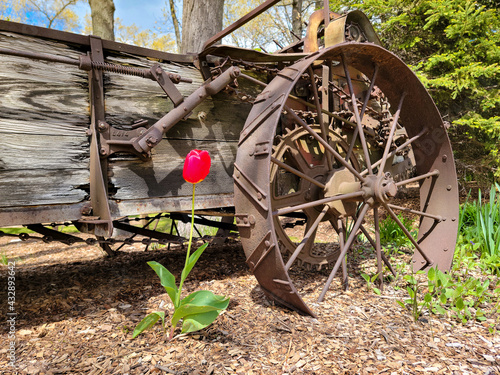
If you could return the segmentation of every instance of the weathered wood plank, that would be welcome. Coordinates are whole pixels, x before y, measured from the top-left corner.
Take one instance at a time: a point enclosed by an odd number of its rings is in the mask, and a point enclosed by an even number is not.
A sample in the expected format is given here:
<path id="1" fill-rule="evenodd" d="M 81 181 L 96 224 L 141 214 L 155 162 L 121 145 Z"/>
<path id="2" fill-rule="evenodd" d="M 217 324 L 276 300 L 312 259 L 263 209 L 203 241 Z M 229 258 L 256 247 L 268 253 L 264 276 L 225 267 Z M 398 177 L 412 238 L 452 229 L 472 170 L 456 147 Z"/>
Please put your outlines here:
<path id="1" fill-rule="evenodd" d="M 60 171 L 66 169 L 74 170 L 77 169 L 88 169 L 88 151 L 89 143 L 86 136 L 54 136 L 25 134 L 7 133 L 1 135 L 0 150 L 0 170 L 5 171 L 9 170 L 40 169 L 48 170 L 53 169 Z M 26 183 L 31 184 L 29 181 L 19 181 L 20 184 Z"/>
<path id="2" fill-rule="evenodd" d="M 117 160 L 110 164 L 110 169 L 112 176 L 110 180 L 116 192 L 112 197 L 119 200 L 161 197 L 171 197 L 192 196 L 192 185 L 184 181 L 182 174 L 184 159 L 190 150 L 202 148 L 210 153 L 212 160 L 211 170 L 205 181 L 197 186 L 197 194 L 221 194 L 233 192 L 233 183 L 232 179 L 233 165 L 237 148 L 237 142 L 219 142 L 215 140 L 210 142 L 190 140 L 164 140 L 156 147 L 152 160 L 145 162 L 138 160 Z"/>
<path id="3" fill-rule="evenodd" d="M 0 170 L 0 203 L 0 207 L 10 207 L 30 205 L 51 205 L 55 203 L 60 204 L 78 202 L 84 200 L 87 194 L 86 188 L 88 189 L 89 174 L 87 170 L 78 169 L 74 170 L 66 169 L 62 170 L 30 169 L 17 170 L 19 171 Z"/>

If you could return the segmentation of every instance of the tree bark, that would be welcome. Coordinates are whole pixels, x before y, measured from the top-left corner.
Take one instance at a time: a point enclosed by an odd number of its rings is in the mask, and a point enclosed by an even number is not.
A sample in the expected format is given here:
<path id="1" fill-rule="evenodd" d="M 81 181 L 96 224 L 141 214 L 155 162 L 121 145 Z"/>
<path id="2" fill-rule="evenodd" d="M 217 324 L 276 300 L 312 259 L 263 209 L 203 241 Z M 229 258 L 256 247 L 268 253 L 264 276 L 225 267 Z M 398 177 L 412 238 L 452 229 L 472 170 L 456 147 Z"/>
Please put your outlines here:
<path id="1" fill-rule="evenodd" d="M 113 0 L 88 0 L 91 9 L 92 27 L 92 34 L 98 36 L 104 39 L 113 40 L 115 39 L 114 34 L 114 16 L 115 6 Z"/>
<path id="2" fill-rule="evenodd" d="M 302 10 L 302 0 L 293 0 L 292 3 L 292 33 L 300 39 L 302 38 L 303 27 Z"/>
<path id="3" fill-rule="evenodd" d="M 184 0 L 183 5 L 182 32 L 182 38 L 181 53 L 197 53 L 201 51 L 204 44 L 207 40 L 218 32 L 222 30 L 223 10 L 224 0 Z"/>
<path id="4" fill-rule="evenodd" d="M 178 51 L 180 51 L 182 43 L 180 28 L 179 23 L 176 12 L 174 0 L 169 0 L 169 4 L 172 20 L 175 33 L 177 47 Z"/>

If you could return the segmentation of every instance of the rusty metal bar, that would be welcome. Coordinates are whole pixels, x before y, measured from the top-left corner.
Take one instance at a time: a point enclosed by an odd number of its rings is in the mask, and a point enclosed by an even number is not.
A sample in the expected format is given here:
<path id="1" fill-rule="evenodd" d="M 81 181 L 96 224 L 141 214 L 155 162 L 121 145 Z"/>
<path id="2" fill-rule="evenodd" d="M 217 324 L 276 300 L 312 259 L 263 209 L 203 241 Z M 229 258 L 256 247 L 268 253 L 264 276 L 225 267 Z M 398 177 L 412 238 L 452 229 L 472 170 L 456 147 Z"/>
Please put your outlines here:
<path id="1" fill-rule="evenodd" d="M 285 266 L 285 270 L 287 273 L 291 266 L 303 248 L 310 239 L 310 238 L 314 232 L 318 227 L 321 221 L 328 211 L 329 209 L 328 205 L 325 206 L 305 235 L 303 239 L 299 245 L 298 245 L 286 264 Z"/>
<path id="2" fill-rule="evenodd" d="M 365 236 L 368 240 L 374 249 L 376 249 L 376 245 L 374 240 L 371 237 L 369 233 L 364 227 L 362 224 L 360 227 L 360 229 Z M 383 252 L 381 252 L 381 255 L 382 259 L 393 275 L 394 276 L 396 277 L 397 275 L 396 271 L 394 269 L 389 261 Z"/>
<path id="3" fill-rule="evenodd" d="M 346 254 L 353 242 L 356 237 L 357 233 L 368 210 L 370 206 L 368 204 L 364 204 L 353 228 L 337 260 L 333 269 L 332 270 L 318 299 L 318 302 L 322 302 L 333 280 L 338 269 L 342 263 L 345 259 Z"/>
<path id="4" fill-rule="evenodd" d="M 365 183 L 365 178 L 350 164 L 336 151 L 318 134 L 306 123 L 289 107 L 286 104 L 284 107 L 294 118 L 302 127 L 306 130 L 320 143 L 344 166 L 354 175 L 361 181 Z"/>
<path id="5" fill-rule="evenodd" d="M 433 171 L 416 177 L 401 181 L 396 183 L 396 186 L 400 186 L 408 184 L 414 182 L 421 181 L 419 180 L 425 179 L 429 177 L 439 176 L 440 173 L 439 170 L 433 170 Z"/>
<path id="6" fill-rule="evenodd" d="M 191 111 L 205 99 L 208 95 L 214 95 L 222 90 L 233 80 L 239 76 L 240 71 L 238 67 L 233 66 L 212 81 L 200 87 L 185 99 L 182 104 L 174 108 L 154 124 L 142 135 L 132 141 L 133 147 L 140 153 L 147 153 L 160 142 L 164 134 L 176 124 L 183 119 L 189 116 Z"/>
<path id="7" fill-rule="evenodd" d="M 415 247 L 416 249 L 422 256 L 428 265 L 432 265 L 433 263 L 432 261 L 423 250 L 406 228 L 404 224 L 402 223 L 394 212 L 389 206 L 386 202 L 382 202 L 382 204 L 386 209 L 392 218 L 398 225 L 403 232 L 412 243 Z"/>
<path id="8" fill-rule="evenodd" d="M 278 216 L 283 215 L 299 210 L 329 203 L 334 201 L 348 199 L 352 199 L 363 196 L 365 193 L 361 191 L 351 193 L 338 195 L 331 197 L 318 200 L 308 203 L 306 203 L 286 208 L 273 211 L 273 216 Z"/>
<path id="9" fill-rule="evenodd" d="M 415 210 L 405 207 L 398 206 L 393 204 L 387 204 L 390 208 L 407 212 L 421 216 L 427 217 L 437 221 L 440 222 L 443 220 L 443 217 L 439 215 L 435 215 L 429 214 L 425 212 Z"/>
<path id="10" fill-rule="evenodd" d="M 235 30 L 242 26 L 256 17 L 280 1 L 281 0 L 268 0 L 230 25 L 223 30 L 212 37 L 204 44 L 203 49 L 204 50 L 231 33 Z"/>
<path id="11" fill-rule="evenodd" d="M 342 62 L 346 77 L 351 97 L 352 104 L 355 117 L 358 129 L 360 139 L 363 149 L 365 160 L 366 165 L 369 172 L 371 175 L 373 172 L 372 167 L 365 136 L 364 135 L 364 131 L 363 126 L 361 122 L 360 115 L 358 111 L 357 100 L 353 87 L 345 55 L 342 53 Z"/>
<path id="12" fill-rule="evenodd" d="M 288 165 L 273 157 L 271 157 L 271 161 L 276 164 L 280 167 L 298 176 L 299 177 L 308 181 L 322 189 L 324 189 L 325 185 L 311 177 L 292 167 Z"/>
<path id="13" fill-rule="evenodd" d="M 389 135 L 387 139 L 383 155 L 380 163 L 380 167 L 378 173 L 378 177 L 382 176 L 383 171 L 385 167 L 390 149 L 394 136 L 398 122 L 401 111 L 402 106 L 407 92 L 404 92 L 401 97 L 398 107 L 395 114 L 394 114 L 392 123 Z"/>
<path id="14" fill-rule="evenodd" d="M 0 54 L 8 55 L 13 56 L 20 57 L 24 57 L 32 59 L 36 59 L 50 62 L 54 62 L 68 64 L 78 66 L 80 65 L 80 61 L 75 59 L 59 56 L 32 52 L 15 50 L 8 49 L 4 48 L 0 48 Z"/>

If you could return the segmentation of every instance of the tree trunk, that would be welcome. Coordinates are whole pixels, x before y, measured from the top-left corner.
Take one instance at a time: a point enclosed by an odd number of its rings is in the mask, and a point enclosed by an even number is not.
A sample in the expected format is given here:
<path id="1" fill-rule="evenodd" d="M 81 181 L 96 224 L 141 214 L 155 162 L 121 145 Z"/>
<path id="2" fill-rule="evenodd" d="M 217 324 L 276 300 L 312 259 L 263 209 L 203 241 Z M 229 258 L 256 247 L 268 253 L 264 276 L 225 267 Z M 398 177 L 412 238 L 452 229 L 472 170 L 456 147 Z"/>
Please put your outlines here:
<path id="1" fill-rule="evenodd" d="M 115 39 L 114 34 L 114 14 L 115 8 L 113 0 L 88 0 L 91 9 L 92 27 L 92 34 L 98 36 L 104 39 L 113 40 Z"/>
<path id="2" fill-rule="evenodd" d="M 177 48 L 178 51 L 180 51 L 182 42 L 179 23 L 177 16 L 177 13 L 176 13 L 174 0 L 169 0 L 169 3 L 171 15 L 175 33 Z"/>
<path id="3" fill-rule="evenodd" d="M 299 41 L 302 37 L 303 28 L 302 9 L 302 0 L 293 0 L 292 3 L 292 32 L 295 36 L 299 38 Z"/>
<path id="4" fill-rule="evenodd" d="M 182 42 L 181 53 L 197 53 L 201 51 L 204 44 L 207 40 L 218 32 L 222 30 L 223 8 L 224 0 L 184 0 L 183 5 L 182 34 Z"/>

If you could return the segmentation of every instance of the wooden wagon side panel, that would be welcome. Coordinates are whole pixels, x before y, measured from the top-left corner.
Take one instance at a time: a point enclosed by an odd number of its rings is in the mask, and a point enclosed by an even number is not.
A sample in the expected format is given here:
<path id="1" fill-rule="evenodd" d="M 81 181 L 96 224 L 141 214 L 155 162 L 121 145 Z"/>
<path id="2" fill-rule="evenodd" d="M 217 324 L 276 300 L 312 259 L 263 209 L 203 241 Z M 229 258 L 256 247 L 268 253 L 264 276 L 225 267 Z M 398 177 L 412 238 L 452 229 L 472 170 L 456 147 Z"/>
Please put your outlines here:
<path id="1" fill-rule="evenodd" d="M 76 66 L 0 54 L 0 226 L 56 221 L 75 220 L 81 218 L 80 210 L 89 200 L 90 184 L 89 141 L 90 107 L 88 74 Z M 237 100 L 229 94 L 224 92 L 208 98 L 192 111 L 189 117 L 174 126 L 154 150 L 150 160 L 143 161 L 132 155 L 113 155 L 108 159 L 109 199 L 113 217 L 164 211 L 184 210 L 190 207 L 191 186 L 182 180 L 182 168 L 185 155 L 193 148 L 208 150 L 212 157 L 212 170 L 206 181 L 197 188 L 197 208 L 232 206 L 233 183 L 232 176 L 239 135 L 251 105 Z M 174 106 L 157 83 L 148 79 L 104 71 L 105 120 L 116 129 L 126 130 L 137 120 L 144 119 L 151 125 L 171 110 Z M 73 35 L 50 30 L 50 39 L 41 36 L 45 30 L 26 35 L 12 31 L 10 24 L 2 21 L 0 25 L 0 48 L 47 54 L 78 60 L 79 56 L 89 51 L 88 37 L 76 36 L 77 42 L 71 42 Z M 105 50 L 105 62 L 140 68 L 148 68 L 158 61 L 164 70 L 192 80 L 192 82 L 175 85 L 183 96 L 188 96 L 204 83 L 201 74 L 184 54 L 174 61 L 158 58 L 159 51 L 150 51 L 152 58 L 147 55 L 149 51 L 128 46 L 119 44 L 119 48 Z"/>
<path id="2" fill-rule="evenodd" d="M 89 112 L 87 74 L 67 65 L 4 55 L 0 56 L 0 207 L 5 208 L 74 203 L 84 200 L 87 194 L 84 188 L 88 183 L 88 140 L 85 132 L 89 123 Z M 0 32 L 0 47 L 77 58 L 81 54 L 80 50 L 62 43 L 6 32 Z"/>

